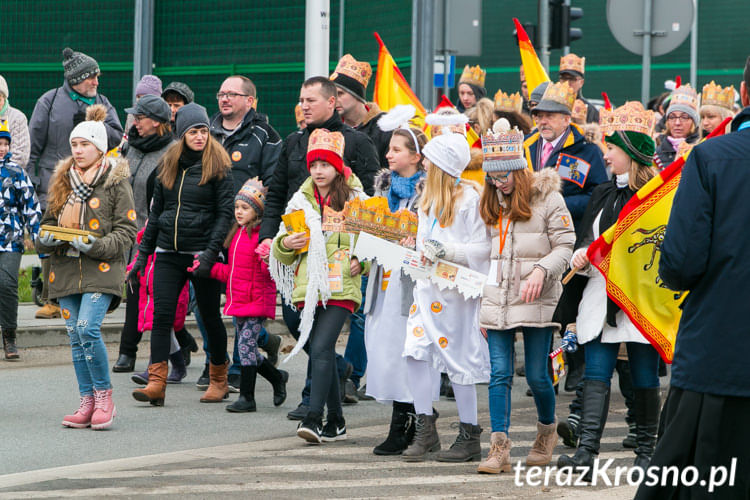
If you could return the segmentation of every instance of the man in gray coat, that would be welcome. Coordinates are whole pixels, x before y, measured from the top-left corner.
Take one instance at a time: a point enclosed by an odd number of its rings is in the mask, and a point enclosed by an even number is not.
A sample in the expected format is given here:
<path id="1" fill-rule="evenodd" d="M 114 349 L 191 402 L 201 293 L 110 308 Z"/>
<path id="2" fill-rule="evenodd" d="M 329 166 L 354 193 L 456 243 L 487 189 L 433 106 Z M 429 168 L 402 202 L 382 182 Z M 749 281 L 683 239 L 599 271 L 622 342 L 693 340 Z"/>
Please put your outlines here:
<path id="1" fill-rule="evenodd" d="M 85 120 L 86 109 L 91 105 L 102 104 L 107 108 L 107 117 L 104 123 L 107 131 L 108 149 L 116 147 L 122 139 L 123 130 L 115 110 L 106 97 L 97 93 L 99 70 L 98 64 L 93 58 L 66 47 L 63 51 L 63 64 L 65 81 L 62 86 L 48 91 L 39 98 L 33 111 L 29 125 L 31 143 L 30 156 L 26 169 L 33 183 L 42 208 L 46 209 L 47 189 L 56 164 L 60 160 L 71 155 L 69 136 L 75 125 Z M 48 303 L 36 312 L 36 317 L 46 319 L 60 317 L 60 308 L 52 303 Z M 47 276 L 50 269 L 46 259 L 42 259 L 44 276 L 43 299 L 47 300 Z"/>

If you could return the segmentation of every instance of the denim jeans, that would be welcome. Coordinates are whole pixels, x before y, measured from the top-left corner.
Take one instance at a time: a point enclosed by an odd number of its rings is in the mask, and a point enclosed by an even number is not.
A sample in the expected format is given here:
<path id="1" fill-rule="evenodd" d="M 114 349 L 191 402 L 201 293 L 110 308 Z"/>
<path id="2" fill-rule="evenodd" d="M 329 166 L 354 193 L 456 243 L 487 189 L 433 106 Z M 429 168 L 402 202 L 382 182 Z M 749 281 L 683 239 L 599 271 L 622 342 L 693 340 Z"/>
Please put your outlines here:
<path id="1" fill-rule="evenodd" d="M 353 370 L 350 378 L 354 383 L 357 388 L 359 388 L 361 378 L 364 376 L 367 365 L 367 356 L 364 337 L 365 323 L 366 315 L 362 312 L 364 307 L 365 300 L 365 296 L 368 280 L 368 276 L 362 276 L 361 282 L 362 300 L 360 308 L 350 316 L 350 331 L 344 355 L 344 359 L 353 365 Z"/>
<path id="2" fill-rule="evenodd" d="M 489 388 L 489 403 L 492 432 L 507 432 L 510 424 L 511 396 L 511 388 L 514 371 L 513 361 L 514 355 L 515 329 L 508 330 L 487 330 L 491 368 Z M 554 329 L 550 327 L 523 327 L 524 355 L 526 378 L 532 392 L 537 409 L 538 419 L 542 424 L 552 424 L 555 418 L 555 395 L 551 379 L 548 372 L 549 348 Z"/>
<path id="3" fill-rule="evenodd" d="M 71 343 L 73 363 L 81 396 L 93 395 L 94 390 L 106 390 L 112 388 L 109 375 L 107 351 L 101 336 L 101 324 L 111 302 L 112 295 L 100 293 L 86 293 L 66 296 L 58 299 Z"/>
<path id="4" fill-rule="evenodd" d="M 22 254 L 21 252 L 0 252 L 0 326 L 4 330 L 15 330 L 17 326 L 18 302 L 18 277 Z"/>
<path id="5" fill-rule="evenodd" d="M 632 384 L 633 388 L 659 388 L 658 366 L 659 358 L 658 352 L 649 344 L 633 342 L 626 342 Z M 586 365 L 584 379 L 600 381 L 610 385 L 619 350 L 620 343 L 601 343 L 601 336 L 586 344 Z"/>

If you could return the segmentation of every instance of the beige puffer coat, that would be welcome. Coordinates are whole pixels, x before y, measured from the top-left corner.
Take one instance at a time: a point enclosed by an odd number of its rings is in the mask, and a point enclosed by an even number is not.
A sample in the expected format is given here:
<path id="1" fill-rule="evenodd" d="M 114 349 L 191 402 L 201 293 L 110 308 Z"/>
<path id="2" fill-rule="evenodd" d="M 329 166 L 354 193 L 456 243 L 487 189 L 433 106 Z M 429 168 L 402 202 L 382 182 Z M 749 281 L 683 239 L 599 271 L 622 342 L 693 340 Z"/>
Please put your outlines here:
<path id="1" fill-rule="evenodd" d="M 560 178 L 554 169 L 544 169 L 535 174 L 532 198 L 532 217 L 527 221 L 511 222 L 502 255 L 498 256 L 500 236 L 497 226 L 492 228 L 492 259 L 497 265 L 491 266 L 490 274 L 500 270 L 495 276 L 491 276 L 484 288 L 480 311 L 480 325 L 486 329 L 505 330 L 523 326 L 541 327 L 548 326 L 561 327 L 551 320 L 562 291 L 561 277 L 568 264 L 576 238 L 571 216 L 560 192 Z M 546 270 L 546 279 L 540 298 L 528 304 L 521 299 L 520 293 L 535 265 L 539 265 Z M 493 281 L 500 285 L 490 285 Z"/>

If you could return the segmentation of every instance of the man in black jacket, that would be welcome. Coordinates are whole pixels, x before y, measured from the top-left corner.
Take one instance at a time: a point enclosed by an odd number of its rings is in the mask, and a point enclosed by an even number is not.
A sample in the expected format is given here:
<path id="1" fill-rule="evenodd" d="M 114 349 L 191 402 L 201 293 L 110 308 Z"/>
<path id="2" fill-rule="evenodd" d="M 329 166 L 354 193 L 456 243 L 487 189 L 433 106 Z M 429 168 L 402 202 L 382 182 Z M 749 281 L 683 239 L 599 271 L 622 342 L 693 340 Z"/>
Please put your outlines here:
<path id="1" fill-rule="evenodd" d="M 255 111 L 254 106 L 256 99 L 256 87 L 249 78 L 239 75 L 227 77 L 216 94 L 219 110 L 212 118 L 210 124 L 210 134 L 222 144 L 232 160 L 232 170 L 236 193 L 249 178 L 257 177 L 267 186 L 270 182 L 281 148 L 281 138 L 269 123 L 266 116 Z"/>

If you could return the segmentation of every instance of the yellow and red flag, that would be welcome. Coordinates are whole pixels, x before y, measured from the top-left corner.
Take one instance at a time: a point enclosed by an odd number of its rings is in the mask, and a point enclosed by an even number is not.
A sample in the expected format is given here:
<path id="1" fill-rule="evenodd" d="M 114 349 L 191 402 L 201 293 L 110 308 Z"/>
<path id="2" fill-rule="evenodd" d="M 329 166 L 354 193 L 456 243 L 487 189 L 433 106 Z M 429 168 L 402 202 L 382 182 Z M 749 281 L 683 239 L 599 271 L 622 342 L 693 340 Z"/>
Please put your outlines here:
<path id="1" fill-rule="evenodd" d="M 374 102 L 384 111 L 388 111 L 396 105 L 411 104 L 416 108 L 416 117 L 412 120 L 418 127 L 423 127 L 426 110 L 413 91 L 405 78 L 397 66 L 392 56 L 377 32 L 373 34 L 380 45 L 374 90 Z"/>
<path id="2" fill-rule="evenodd" d="M 530 93 L 538 86 L 542 83 L 550 80 L 534 49 L 533 45 L 523 27 L 516 17 L 512 19 L 515 24 L 519 49 L 527 83 L 527 87 Z"/>
<path id="3" fill-rule="evenodd" d="M 659 254 L 675 195 L 688 153 L 681 156 L 639 190 L 620 211 L 617 222 L 589 246 L 587 253 L 589 260 L 605 277 L 607 295 L 625 312 L 632 322 L 661 355 L 665 362 L 671 363 L 681 314 L 680 305 L 688 292 L 677 292 L 667 289 L 658 276 Z M 728 118 L 706 138 L 723 135 L 726 125 L 732 118 Z"/>

